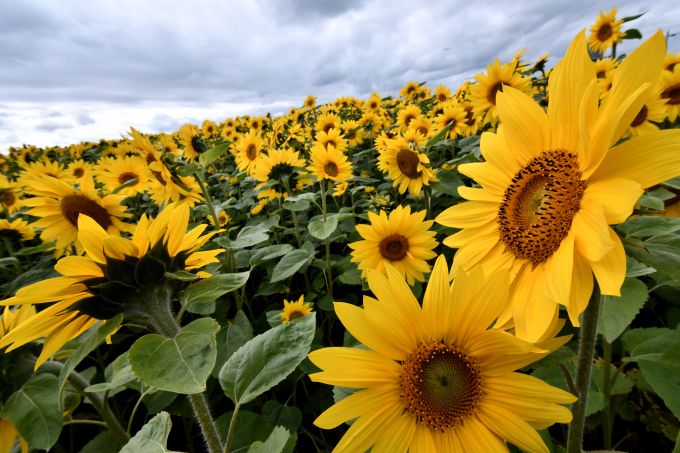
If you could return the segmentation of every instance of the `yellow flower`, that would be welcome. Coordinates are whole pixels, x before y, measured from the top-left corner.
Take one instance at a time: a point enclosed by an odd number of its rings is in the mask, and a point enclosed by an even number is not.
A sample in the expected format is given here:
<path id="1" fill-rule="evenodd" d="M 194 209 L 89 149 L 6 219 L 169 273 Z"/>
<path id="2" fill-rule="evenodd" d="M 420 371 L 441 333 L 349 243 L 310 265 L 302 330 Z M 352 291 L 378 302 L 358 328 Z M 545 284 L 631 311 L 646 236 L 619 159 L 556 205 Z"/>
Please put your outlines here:
<path id="1" fill-rule="evenodd" d="M 446 137 L 454 138 L 459 135 L 463 135 L 468 128 L 466 124 L 467 116 L 466 111 L 458 103 L 448 103 L 443 105 L 443 110 L 441 114 L 437 116 L 435 120 L 437 124 L 437 131 L 441 131 L 450 124 L 451 125 L 447 134 Z"/>
<path id="2" fill-rule="evenodd" d="M 621 30 L 622 20 L 616 20 L 617 8 L 613 8 L 609 13 L 601 12 L 595 22 L 590 29 L 590 34 L 588 37 L 588 46 L 595 51 L 602 54 L 616 43 L 620 43 L 625 35 Z"/>
<path id="3" fill-rule="evenodd" d="M 416 196 L 420 194 L 422 187 L 436 181 L 436 177 L 429 167 L 429 160 L 427 156 L 410 145 L 406 137 L 399 136 L 392 139 L 387 139 L 385 148 L 381 150 L 378 159 L 378 168 L 385 173 L 393 180 L 393 186 L 398 188 L 399 193 L 405 193 L 407 189 L 411 195 Z"/>
<path id="4" fill-rule="evenodd" d="M 320 181 L 328 179 L 336 182 L 345 183 L 352 175 L 352 164 L 348 160 L 346 155 L 340 150 L 329 144 L 325 147 L 318 143 L 310 150 L 310 164 L 308 168 L 311 173 Z"/>
<path id="5" fill-rule="evenodd" d="M 420 84 L 414 81 L 409 81 L 405 86 L 400 89 L 400 94 L 404 99 L 411 100 L 417 98 L 419 91 Z"/>
<path id="6" fill-rule="evenodd" d="M 306 97 L 303 103 L 303 106 L 309 109 L 313 109 L 316 105 L 317 100 L 315 96 L 310 95 Z"/>
<path id="7" fill-rule="evenodd" d="M 409 284 L 413 284 L 416 280 L 423 281 L 425 273 L 429 272 L 430 266 L 426 261 L 435 257 L 434 249 L 437 245 L 434 232 L 429 229 L 434 224 L 432 220 L 424 221 L 426 211 L 416 212 L 412 214 L 410 206 L 399 206 L 388 215 L 383 210 L 378 214 L 368 211 L 370 225 L 357 225 L 356 230 L 363 239 L 349 244 L 349 248 L 353 248 L 351 261 L 358 263 L 358 268 L 365 278 L 368 270 L 375 270 L 384 274 L 386 265 L 390 264 L 408 280 Z"/>
<path id="8" fill-rule="evenodd" d="M 252 131 L 244 135 L 243 135 L 234 148 L 237 167 L 240 171 L 251 172 L 257 159 L 263 151 L 263 141 L 260 137 L 258 131 Z"/>
<path id="9" fill-rule="evenodd" d="M 459 194 L 470 201 L 450 207 L 437 217 L 437 223 L 463 230 L 445 239 L 444 244 L 459 249 L 454 257 L 457 269 L 466 271 L 480 264 L 488 274 L 498 269 L 509 269 L 514 280 L 513 305 L 502 321 L 513 320 L 517 335 L 531 341 L 541 336 L 557 316 L 559 304 L 566 306 L 572 323 L 579 326 L 578 316 L 586 307 L 593 288 L 593 273 L 597 279 L 602 294 L 618 296 L 626 273 L 625 253 L 619 237 L 608 225 L 624 222 L 630 215 L 643 189 L 680 175 L 680 130 L 665 130 L 635 138 L 616 145 L 651 94 L 659 77 L 664 53 L 664 36 L 660 31 L 630 54 L 615 71 L 613 87 L 605 101 L 599 106 L 594 66 L 587 53 L 584 33 L 580 32 L 549 78 L 550 98 L 547 113 L 531 98 L 511 87 L 499 94 L 498 110 L 502 126 L 497 133 L 483 133 L 481 141 L 481 152 L 486 162 L 460 165 L 458 170 L 478 182 L 482 188 L 460 187 Z"/>
<path id="10" fill-rule="evenodd" d="M 105 165 L 100 165 L 96 174 L 98 181 L 102 182 L 108 191 L 113 191 L 117 189 L 122 185 L 128 183 L 126 187 L 118 190 L 118 193 L 128 196 L 133 196 L 139 193 L 144 193 L 148 188 L 151 181 L 151 175 L 145 161 L 140 156 L 131 156 L 123 158 L 116 159 Z"/>
<path id="11" fill-rule="evenodd" d="M 16 218 L 10 222 L 6 219 L 0 219 L 0 238 L 7 238 L 8 240 L 17 242 L 31 240 L 35 235 L 34 228 L 26 221 L 20 218 Z"/>
<path id="12" fill-rule="evenodd" d="M 332 128 L 339 129 L 341 124 L 341 120 L 339 116 L 331 113 L 323 113 L 317 118 L 315 126 L 315 130 L 318 132 L 329 132 Z"/>
<path id="13" fill-rule="evenodd" d="M 181 270 L 194 271 L 210 263 L 218 261 L 216 257 L 223 249 L 198 251 L 217 231 L 201 236 L 208 225 L 202 224 L 187 232 L 189 209 L 186 205 L 169 204 L 153 221 L 142 215 L 131 239 L 108 233 L 93 219 L 85 215 L 78 217 L 78 240 L 85 248 L 86 256 L 70 256 L 60 259 L 54 268 L 62 276 L 41 281 L 21 288 L 14 297 L 0 301 L 0 305 L 28 305 L 50 303 L 48 307 L 28 318 L 14 328 L 0 340 L 0 347 L 10 351 L 39 338 L 46 337 L 42 351 L 36 363 L 36 368 L 62 347 L 67 342 L 77 337 L 96 323 L 98 319 L 109 319 L 119 313 L 139 316 L 138 307 L 132 306 L 136 298 L 150 299 L 149 293 L 165 282 L 165 273 Z M 155 319 L 145 319 L 154 325 Z"/>
<path id="14" fill-rule="evenodd" d="M 397 124 L 401 130 L 405 130 L 409 127 L 410 123 L 421 115 L 421 110 L 418 106 L 414 104 L 410 104 L 403 107 L 398 113 L 397 120 Z"/>
<path id="15" fill-rule="evenodd" d="M 528 452 L 549 452 L 537 431 L 557 423 L 568 423 L 572 417 L 569 409 L 561 405 L 572 403 L 575 397 L 536 378 L 514 371 L 534 362 L 567 341 L 569 337 L 556 338 L 543 343 L 539 349 L 503 331 L 489 328 L 508 302 L 508 274 L 503 272 L 486 279 L 479 269 L 469 274 L 460 273 L 451 285 L 446 260 L 440 255 L 429 280 L 421 306 L 397 270 L 387 265 L 386 276 L 375 272 L 368 273 L 368 284 L 376 298 L 364 296 L 364 309 L 346 303 L 334 302 L 335 312 L 349 333 L 368 348 L 331 347 L 313 351 L 308 358 L 323 371 L 309 375 L 313 381 L 357 390 L 321 414 L 314 422 L 319 428 L 332 429 L 349 420 L 354 421 L 333 452 L 363 452 L 373 447 L 372 451 L 401 452 L 487 452 L 508 451 L 507 441 Z"/>
<path id="16" fill-rule="evenodd" d="M 653 133 L 659 130 L 659 127 L 654 123 L 660 123 L 665 119 L 666 115 L 665 101 L 659 97 L 659 93 L 655 93 L 642 107 L 631 123 L 626 135 L 633 136 L 638 136 Z"/>
<path id="17" fill-rule="evenodd" d="M 20 185 L 11 181 L 4 175 L 0 174 L 0 208 L 7 210 L 8 213 L 13 213 L 20 209 L 23 205 L 20 200 Z"/>
<path id="18" fill-rule="evenodd" d="M 497 93 L 502 92 L 505 87 L 510 87 L 518 89 L 527 94 L 533 94 L 533 90 L 530 77 L 522 77 L 520 73 L 516 72 L 516 66 L 511 63 L 501 64 L 497 58 L 492 65 L 487 66 L 487 75 L 480 73 L 474 76 L 478 84 L 472 85 L 470 89 L 475 112 L 478 115 L 484 115 L 487 122 L 494 123 L 497 121 Z"/>
<path id="19" fill-rule="evenodd" d="M 178 132 L 179 140 L 183 147 L 183 155 L 186 160 L 195 160 L 203 150 L 204 146 L 200 141 L 198 136 L 199 134 L 199 130 L 197 126 L 192 124 L 184 124 Z"/>
<path id="20" fill-rule="evenodd" d="M 663 71 L 660 83 L 661 93 L 661 97 L 665 102 L 666 114 L 670 121 L 673 123 L 680 114 L 680 65 L 675 65 L 672 71 Z"/>
<path id="21" fill-rule="evenodd" d="M 305 160 L 301 158 L 298 152 L 291 149 L 280 150 L 278 149 L 272 149 L 266 154 L 264 154 L 258 159 L 252 172 L 253 178 L 260 183 L 256 188 L 261 189 L 269 182 L 272 182 L 271 190 L 276 198 L 288 193 L 288 189 L 293 190 L 303 179 L 299 173 L 306 165 Z"/>
<path id="22" fill-rule="evenodd" d="M 284 307 L 279 314 L 281 318 L 283 323 L 286 324 L 293 320 L 306 316 L 312 313 L 312 308 L 310 304 L 304 302 L 304 294 L 296 301 L 292 301 L 284 300 Z"/>
<path id="23" fill-rule="evenodd" d="M 9 421 L 0 418 L 0 453 L 11 453 L 16 440 L 18 437 L 21 453 L 29 453 L 29 447 L 27 443 L 19 434 L 15 426 Z"/>

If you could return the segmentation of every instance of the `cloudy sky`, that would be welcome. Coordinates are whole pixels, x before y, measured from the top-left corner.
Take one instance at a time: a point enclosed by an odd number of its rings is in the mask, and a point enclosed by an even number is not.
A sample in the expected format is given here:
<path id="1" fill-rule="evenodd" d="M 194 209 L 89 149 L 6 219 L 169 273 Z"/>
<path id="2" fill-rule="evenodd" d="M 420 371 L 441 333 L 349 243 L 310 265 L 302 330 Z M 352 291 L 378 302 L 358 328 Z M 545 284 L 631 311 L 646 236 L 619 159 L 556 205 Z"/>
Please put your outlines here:
<path id="1" fill-rule="evenodd" d="M 646 15 L 631 24 L 648 36 L 659 27 L 672 33 L 680 32 L 680 2 L 672 0 L 599 2 L 585 0 L 431 1 L 417 7 L 413 0 L 245 0 L 225 1 L 147 0 L 0 0 L 0 153 L 23 142 L 43 146 L 119 137 L 133 126 L 145 132 L 173 131 L 186 122 L 218 121 L 240 114 L 283 113 L 312 93 L 324 102 L 346 95 L 366 97 L 374 90 L 384 95 L 395 94 L 408 80 L 427 81 L 432 87 L 442 82 L 453 87 L 480 71 L 496 57 L 507 61 L 518 49 L 526 49 L 528 59 L 549 52 L 555 63 L 577 31 L 593 23 L 599 11 L 618 6 L 620 17 L 647 11 Z M 669 50 L 680 52 L 680 34 L 669 39 Z"/>

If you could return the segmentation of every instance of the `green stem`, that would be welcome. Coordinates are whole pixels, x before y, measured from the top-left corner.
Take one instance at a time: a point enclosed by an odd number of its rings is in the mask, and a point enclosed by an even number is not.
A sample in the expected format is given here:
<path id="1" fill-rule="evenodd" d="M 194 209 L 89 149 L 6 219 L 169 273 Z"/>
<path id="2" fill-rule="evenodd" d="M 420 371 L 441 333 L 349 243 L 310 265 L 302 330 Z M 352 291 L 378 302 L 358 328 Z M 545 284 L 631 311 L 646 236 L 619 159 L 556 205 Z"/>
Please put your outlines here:
<path id="1" fill-rule="evenodd" d="M 129 441 L 130 437 L 111 410 L 106 400 L 102 396 L 97 393 L 86 392 L 85 390 L 90 384 L 84 377 L 75 371 L 71 371 L 68 376 L 68 381 L 81 393 L 90 400 L 91 403 L 113 435 L 124 445 Z M 61 362 L 53 361 L 47 361 L 41 365 L 40 370 L 46 372 L 59 376 L 65 366 Z"/>
<path id="2" fill-rule="evenodd" d="M 207 205 L 209 209 L 214 222 L 215 229 L 219 229 L 220 225 L 218 217 L 213 204 L 212 199 L 206 186 L 202 176 L 199 172 L 195 172 L 194 175 L 200 187 L 205 199 Z"/>
<path id="3" fill-rule="evenodd" d="M 174 338 L 180 330 L 180 327 L 177 323 L 173 315 L 171 305 L 171 294 L 169 290 L 163 287 L 151 291 L 148 297 L 144 298 L 144 310 L 147 316 L 149 323 L 153 325 L 158 333 L 169 338 Z M 213 419 L 210 413 L 210 409 L 204 394 L 191 394 L 188 398 L 192 406 L 196 420 L 199 424 L 210 453 L 216 453 L 222 451 L 222 445 L 220 441 L 217 428 Z"/>
<path id="4" fill-rule="evenodd" d="M 141 394 L 132 410 L 131 414 L 129 417 L 129 419 L 127 427 L 127 433 L 131 433 L 132 424 L 137 411 L 140 406 L 143 399 L 152 389 L 153 388 L 149 388 L 141 393 Z"/>
<path id="5" fill-rule="evenodd" d="M 603 357 L 604 361 L 603 366 L 603 390 L 605 406 L 603 412 L 603 442 L 605 450 L 612 450 L 613 421 L 614 422 L 612 410 L 612 396 L 611 392 L 613 385 L 611 377 L 612 345 L 602 336 L 601 340 L 603 347 Z"/>
<path id="6" fill-rule="evenodd" d="M 233 440 L 233 437 L 236 421 L 240 407 L 240 404 L 236 403 L 230 422 L 227 435 L 225 448 L 224 449 L 224 453 L 230 453 Z"/>
<path id="7" fill-rule="evenodd" d="M 600 305 L 600 291 L 596 284 L 584 314 L 579 339 L 579 347 L 575 385 L 579 400 L 572 405 L 573 419 L 569 425 L 567 447 L 567 453 L 581 453 L 583 444 L 583 437 L 585 425 L 587 399 L 593 362 Z"/>
<path id="8" fill-rule="evenodd" d="M 333 281 L 331 260 L 330 245 L 330 237 L 325 238 L 326 265 L 327 271 L 326 275 L 327 285 L 328 294 L 333 295 Z M 320 181 L 321 191 L 322 211 L 324 224 L 327 219 L 327 206 L 326 199 L 325 180 Z"/>
<path id="9" fill-rule="evenodd" d="M 299 248 L 301 248 L 303 244 L 299 231 L 299 226 L 297 216 L 295 210 L 290 210 L 294 226 L 294 234 Z M 289 197 L 293 195 L 292 194 L 289 183 L 288 178 L 284 175 L 283 180 L 284 186 Z"/>

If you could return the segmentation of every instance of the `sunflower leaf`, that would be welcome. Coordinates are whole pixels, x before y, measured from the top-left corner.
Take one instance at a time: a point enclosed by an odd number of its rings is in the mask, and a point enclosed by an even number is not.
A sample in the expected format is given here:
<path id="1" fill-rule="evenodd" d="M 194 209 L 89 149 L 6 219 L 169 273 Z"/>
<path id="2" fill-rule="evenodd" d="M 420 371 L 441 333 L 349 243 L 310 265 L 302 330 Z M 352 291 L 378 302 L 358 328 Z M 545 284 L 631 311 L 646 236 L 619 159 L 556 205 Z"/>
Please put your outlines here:
<path id="1" fill-rule="evenodd" d="M 273 283 L 283 280 L 293 275 L 313 258 L 313 253 L 312 253 L 305 249 L 296 249 L 283 256 L 279 262 L 275 265 L 270 282 Z"/>
<path id="2" fill-rule="evenodd" d="M 638 29 L 628 29 L 627 31 L 626 29 L 623 39 L 641 39 L 642 35 Z"/>
<path id="3" fill-rule="evenodd" d="M 231 142 L 227 141 L 216 146 L 210 149 L 199 155 L 199 161 L 202 166 L 206 167 L 221 155 L 229 149 Z"/>
<path id="4" fill-rule="evenodd" d="M 288 323 L 277 326 L 253 338 L 236 351 L 222 367 L 219 376 L 220 383 L 226 395 L 236 404 L 245 404 L 276 385 L 288 376 L 305 358 L 310 350 L 316 327 L 316 318 L 314 313 Z"/>
<path id="5" fill-rule="evenodd" d="M 129 352 L 129 362 L 133 371 L 140 381 L 146 385 L 162 390 L 183 394 L 200 393 L 206 389 L 206 381 L 215 363 L 217 351 L 216 342 L 216 336 L 219 326 L 217 322 L 210 318 L 202 318 L 192 322 L 181 329 L 179 333 L 173 338 L 169 338 L 156 334 L 145 335 L 134 343 Z"/>
<path id="6" fill-rule="evenodd" d="M 60 386 L 58 378 L 52 374 L 42 373 L 32 378 L 17 391 L 10 396 L 3 409 L 2 416 L 14 424 L 18 432 L 28 443 L 32 449 L 49 450 L 57 442 L 62 428 L 63 414 L 60 405 Z"/>
<path id="7" fill-rule="evenodd" d="M 250 453 L 279 453 L 283 451 L 291 435 L 291 434 L 284 426 L 276 426 L 265 442 L 257 441 L 252 444 L 251 445 L 247 452 Z"/>
<path id="8" fill-rule="evenodd" d="M 646 285 L 640 280 L 633 278 L 626 278 L 621 289 L 621 297 L 609 296 L 604 296 L 602 300 L 601 311 L 598 323 L 598 331 L 603 334 L 608 342 L 611 343 L 620 336 L 637 315 L 640 310 L 648 299 L 648 290 Z"/>
<path id="9" fill-rule="evenodd" d="M 224 363 L 243 345 L 253 338 L 253 327 L 243 311 L 239 310 L 236 314 L 233 320 L 227 327 L 223 327 L 217 335 L 217 356 L 215 365 L 213 368 L 212 375 L 217 378 Z"/>
<path id="10" fill-rule="evenodd" d="M 167 412 L 160 412 L 140 429 L 120 451 L 122 453 L 134 453 L 138 452 L 159 453 L 164 453 L 168 452 L 166 447 L 172 424 L 170 416 Z"/>
<path id="11" fill-rule="evenodd" d="M 246 272 L 213 275 L 212 277 L 195 282 L 190 285 L 179 294 L 180 301 L 183 305 L 188 306 L 189 311 L 196 310 L 197 306 L 214 303 L 216 299 L 223 295 L 234 291 L 244 286 L 248 280 L 250 275 L 250 271 L 244 271 Z"/>
<path id="12" fill-rule="evenodd" d="M 331 236 L 332 233 L 336 230 L 338 223 L 338 215 L 334 215 L 330 214 L 332 215 L 327 215 L 325 221 L 322 216 L 311 219 L 308 225 L 308 229 L 311 235 L 317 239 L 324 240 Z"/>

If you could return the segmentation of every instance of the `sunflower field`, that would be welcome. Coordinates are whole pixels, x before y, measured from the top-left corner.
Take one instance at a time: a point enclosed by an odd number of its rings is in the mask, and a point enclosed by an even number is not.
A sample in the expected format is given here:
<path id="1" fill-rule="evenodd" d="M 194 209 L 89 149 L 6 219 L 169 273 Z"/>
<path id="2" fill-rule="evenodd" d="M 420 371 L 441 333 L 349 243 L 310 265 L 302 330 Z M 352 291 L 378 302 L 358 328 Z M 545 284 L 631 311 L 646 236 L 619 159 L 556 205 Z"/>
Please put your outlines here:
<path id="1" fill-rule="evenodd" d="M 312 95 L 286 115 L 245 116 L 185 125 L 172 134 L 147 135 L 133 128 L 123 139 L 45 148 L 25 146 L 0 156 L 0 451 L 109 452 L 483 452 L 680 451 L 680 54 L 668 50 L 663 30 L 644 38 L 630 23 L 638 17 L 617 18 L 615 8 L 575 37 L 560 61 L 526 61 L 521 51 L 509 62 L 496 61 L 457 88 L 408 82 L 397 96 L 343 97 L 322 105 Z M 627 56 L 616 52 L 623 40 L 639 40 Z"/>

